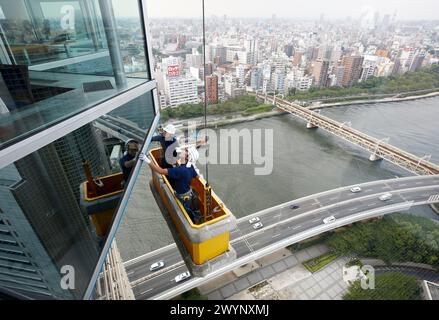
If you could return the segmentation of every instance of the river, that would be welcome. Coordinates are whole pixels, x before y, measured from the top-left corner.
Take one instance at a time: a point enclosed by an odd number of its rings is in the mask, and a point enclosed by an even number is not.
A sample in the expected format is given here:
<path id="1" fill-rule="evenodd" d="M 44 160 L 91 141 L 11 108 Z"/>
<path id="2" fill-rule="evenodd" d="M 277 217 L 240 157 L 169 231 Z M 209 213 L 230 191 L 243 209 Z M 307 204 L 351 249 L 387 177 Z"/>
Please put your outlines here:
<path id="1" fill-rule="evenodd" d="M 272 129 L 274 134 L 273 149 L 273 172 L 268 176 L 254 176 L 254 165 L 209 165 L 209 179 L 213 188 L 235 215 L 239 218 L 263 209 L 298 198 L 338 187 L 376 180 L 407 176 L 412 174 L 386 161 L 372 162 L 368 160 L 369 154 L 358 147 L 318 129 L 314 130 L 306 129 L 306 123 L 288 114 L 224 127 L 220 129 Z M 419 156 L 431 155 L 431 162 L 439 163 L 439 97 L 415 101 L 347 106 L 330 108 L 322 110 L 322 114 L 342 122 L 350 122 L 352 127 L 380 139 L 389 137 L 392 145 Z M 439 218 L 427 205 L 410 210 L 416 214 L 436 219 Z"/>

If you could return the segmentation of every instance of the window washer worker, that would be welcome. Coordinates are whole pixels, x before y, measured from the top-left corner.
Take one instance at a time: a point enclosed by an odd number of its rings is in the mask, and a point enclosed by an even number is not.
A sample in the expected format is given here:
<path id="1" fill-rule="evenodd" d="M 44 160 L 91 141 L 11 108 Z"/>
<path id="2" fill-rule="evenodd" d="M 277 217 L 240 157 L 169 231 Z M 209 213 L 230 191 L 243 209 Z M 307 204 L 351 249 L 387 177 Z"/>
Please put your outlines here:
<path id="1" fill-rule="evenodd" d="M 163 129 L 159 129 L 160 134 L 152 137 L 151 141 L 160 142 L 163 152 L 164 156 L 161 161 L 161 168 L 172 168 L 175 163 L 172 160 L 176 159 L 178 156 L 176 151 L 180 145 L 180 143 L 184 143 L 182 136 L 178 140 L 175 136 L 176 132 L 176 127 L 172 124 L 167 124 Z M 206 144 L 206 139 L 202 139 L 196 142 L 196 147 L 198 148 Z"/>
<path id="2" fill-rule="evenodd" d="M 123 157 L 119 160 L 119 164 L 123 173 L 123 178 L 125 183 L 126 183 L 130 176 L 131 172 L 135 165 L 137 160 L 137 156 L 139 149 L 139 145 L 138 141 L 131 139 L 125 144 L 126 148 L 126 151 Z"/>
<path id="3" fill-rule="evenodd" d="M 202 223 L 202 216 L 198 209 L 196 192 L 191 187 L 191 183 L 192 179 L 198 176 L 195 164 L 199 157 L 199 154 L 195 147 L 192 146 L 182 150 L 181 157 L 178 162 L 180 165 L 173 168 L 162 168 L 151 161 L 145 154 L 140 154 L 139 159 L 148 163 L 152 170 L 173 179 L 175 192 L 177 197 L 181 202 L 194 223 Z"/>
<path id="4" fill-rule="evenodd" d="M 171 160 L 172 157 L 176 158 L 177 156 L 176 148 L 179 146 L 179 142 L 175 137 L 176 129 L 173 124 L 169 124 L 161 130 L 159 135 L 152 137 L 151 141 L 160 142 L 163 152 L 163 157 L 161 161 L 161 168 L 172 168 L 173 164 Z M 172 146 L 172 147 L 168 152 L 168 148 Z M 172 151 L 172 154 L 169 153 Z"/>

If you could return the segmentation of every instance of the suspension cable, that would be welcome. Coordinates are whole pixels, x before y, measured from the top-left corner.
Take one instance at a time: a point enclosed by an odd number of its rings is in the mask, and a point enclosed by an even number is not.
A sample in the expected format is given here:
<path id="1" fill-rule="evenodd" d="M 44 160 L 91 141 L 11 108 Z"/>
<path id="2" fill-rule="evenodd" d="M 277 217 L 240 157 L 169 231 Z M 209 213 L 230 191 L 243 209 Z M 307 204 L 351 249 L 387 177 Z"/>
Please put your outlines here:
<path id="1" fill-rule="evenodd" d="M 205 88 L 204 93 L 204 126 L 205 130 L 207 127 L 207 103 L 208 105 L 207 96 L 207 80 L 206 73 L 207 75 L 206 56 L 206 44 L 205 23 L 205 2 L 206 1 L 202 0 L 202 18 L 203 40 L 203 56 L 204 78 L 204 84 Z M 206 184 L 209 185 L 208 163 L 208 161 L 206 161 L 205 169 L 206 171 Z M 208 158 L 209 152 L 209 148 L 206 148 L 206 159 Z M 205 131 L 205 142 L 207 142 L 207 131 L 206 129 Z"/>
<path id="2" fill-rule="evenodd" d="M 207 106 L 208 102 L 207 87 L 207 78 L 206 73 L 207 75 L 206 54 L 206 45 L 205 10 L 205 2 L 206 1 L 202 0 L 202 18 L 203 40 L 203 55 L 204 77 L 204 83 L 205 87 L 204 94 L 204 118 L 205 138 L 205 142 L 207 142 Z M 211 209 L 212 205 L 212 199 L 211 188 L 209 182 L 208 161 L 206 161 L 206 182 L 204 200 L 204 204 L 203 223 L 213 218 Z M 209 148 L 206 148 L 206 159 L 208 159 L 209 153 Z"/>

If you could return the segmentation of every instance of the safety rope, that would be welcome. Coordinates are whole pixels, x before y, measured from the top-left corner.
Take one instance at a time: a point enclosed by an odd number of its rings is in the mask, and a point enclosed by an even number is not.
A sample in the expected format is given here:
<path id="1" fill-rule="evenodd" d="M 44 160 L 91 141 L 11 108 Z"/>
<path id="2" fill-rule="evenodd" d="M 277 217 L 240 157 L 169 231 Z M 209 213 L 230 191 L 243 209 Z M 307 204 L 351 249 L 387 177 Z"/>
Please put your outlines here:
<path id="1" fill-rule="evenodd" d="M 205 2 L 206 1 L 202 0 L 202 18 L 203 40 L 203 55 L 204 77 L 204 84 L 205 88 L 204 93 L 204 128 L 207 129 L 207 107 L 208 103 L 207 88 L 207 78 L 206 73 L 207 75 L 206 56 L 206 43 L 205 20 Z M 208 161 L 206 161 L 206 181 L 204 203 L 204 211 L 203 213 L 204 221 L 208 221 L 212 218 L 212 214 L 211 210 L 212 206 L 211 192 L 211 188 L 209 184 L 209 180 Z M 206 148 L 206 159 L 208 159 L 209 152 L 209 148 Z M 207 130 L 205 130 L 205 140 L 207 143 Z"/>

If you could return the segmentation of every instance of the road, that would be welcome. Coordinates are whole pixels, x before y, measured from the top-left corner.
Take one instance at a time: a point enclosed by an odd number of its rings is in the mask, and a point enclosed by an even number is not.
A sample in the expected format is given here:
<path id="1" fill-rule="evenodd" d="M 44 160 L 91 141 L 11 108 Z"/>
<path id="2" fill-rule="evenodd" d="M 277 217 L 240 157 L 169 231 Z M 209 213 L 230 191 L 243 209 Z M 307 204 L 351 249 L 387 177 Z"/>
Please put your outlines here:
<path id="1" fill-rule="evenodd" d="M 178 285 L 174 281 L 175 276 L 187 270 L 175 245 L 169 246 L 128 262 L 125 265 L 136 299 L 144 299 L 169 297 L 169 295 L 161 296 L 165 292 L 176 292 L 197 286 L 237 267 L 271 252 L 296 242 L 298 238 L 302 240 L 338 227 L 367 218 L 393 212 L 407 210 L 410 206 L 426 204 L 429 200 L 439 202 L 439 184 L 439 176 L 418 176 L 414 177 L 378 181 L 360 184 L 362 191 L 358 193 L 352 193 L 349 187 L 340 188 L 299 199 L 259 212 L 238 220 L 238 227 L 231 232 L 231 244 L 237 253 L 237 262 L 213 275 L 202 278 L 193 277 Z M 149 272 L 149 267 L 154 261 L 163 260 L 166 264 L 165 269 L 154 272 Z M 264 226 L 261 230 L 254 230 L 248 220 L 257 215 Z M 382 201 L 377 198 L 385 192 L 391 192 L 394 196 L 388 201 Z M 337 219 L 335 223 L 328 225 L 323 224 L 323 219 L 332 215 Z M 291 204 L 300 206 L 294 210 L 290 209 Z"/>

